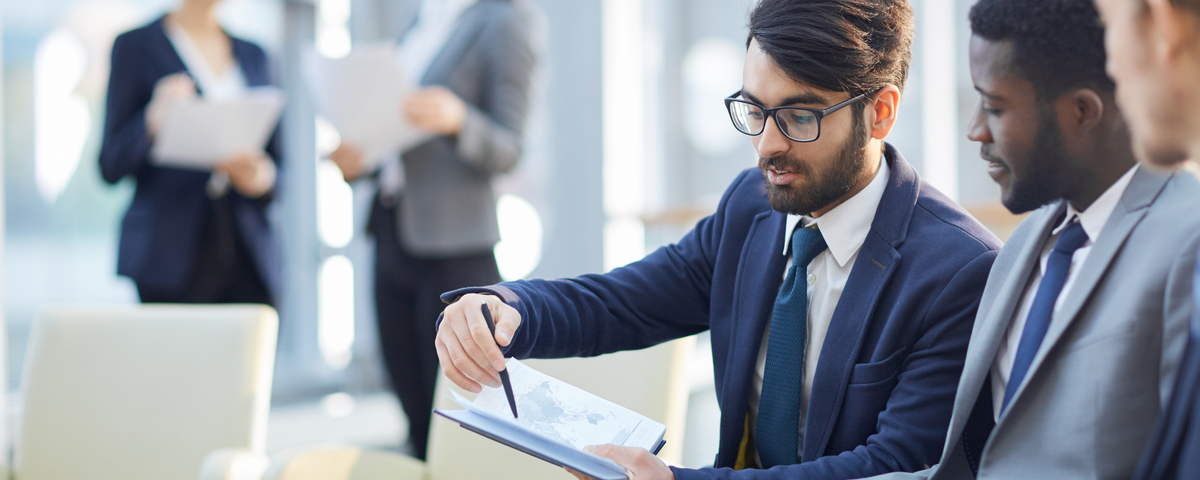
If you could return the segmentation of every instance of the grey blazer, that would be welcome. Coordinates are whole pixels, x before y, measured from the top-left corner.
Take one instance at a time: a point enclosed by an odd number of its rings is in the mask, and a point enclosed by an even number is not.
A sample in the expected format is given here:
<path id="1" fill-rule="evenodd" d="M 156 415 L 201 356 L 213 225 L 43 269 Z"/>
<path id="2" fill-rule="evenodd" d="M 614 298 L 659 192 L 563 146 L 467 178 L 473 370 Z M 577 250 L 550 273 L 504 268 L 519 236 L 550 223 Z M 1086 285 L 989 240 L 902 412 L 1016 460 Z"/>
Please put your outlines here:
<path id="1" fill-rule="evenodd" d="M 419 256 L 443 257 L 491 250 L 499 238 L 492 178 L 515 168 L 522 153 L 523 132 L 530 101 L 532 79 L 540 51 L 539 41 L 542 16 L 525 0 L 481 0 L 463 12 L 459 23 L 422 78 L 421 85 L 444 85 L 469 105 L 466 119 L 458 136 L 440 136 L 402 153 L 405 181 L 397 210 L 399 237 L 407 250 Z"/>
<path id="2" fill-rule="evenodd" d="M 972 465 L 977 466 L 979 479 L 1129 479 L 1171 387 L 1186 338 L 1193 307 L 1191 293 L 1197 246 L 1200 242 L 1200 182 L 1191 172 L 1163 173 L 1142 167 L 1138 170 L 1094 245 L 1058 314 L 1069 316 L 1069 322 L 1052 324 L 1025 379 L 991 433 L 976 426 L 994 419 L 990 398 L 980 398 L 981 391 L 990 392 L 989 370 L 1048 236 L 1067 207 L 1063 200 L 1037 210 L 1019 226 L 995 260 L 984 291 L 958 387 L 948 436 L 939 465 L 915 474 L 887 474 L 879 479 L 973 479 Z"/>

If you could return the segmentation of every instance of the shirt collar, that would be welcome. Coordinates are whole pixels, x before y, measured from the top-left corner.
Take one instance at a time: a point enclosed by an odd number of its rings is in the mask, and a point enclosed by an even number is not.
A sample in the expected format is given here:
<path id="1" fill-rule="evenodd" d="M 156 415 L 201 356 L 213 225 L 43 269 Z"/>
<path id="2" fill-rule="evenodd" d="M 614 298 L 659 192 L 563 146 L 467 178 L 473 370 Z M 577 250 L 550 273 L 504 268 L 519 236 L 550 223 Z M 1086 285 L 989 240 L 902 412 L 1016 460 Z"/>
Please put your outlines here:
<path id="1" fill-rule="evenodd" d="M 820 217 L 815 219 L 806 215 L 798 215 L 788 214 L 786 222 L 783 256 L 789 255 L 791 235 L 798 224 L 804 227 L 817 226 L 839 266 L 844 267 L 847 263 L 861 247 L 867 237 L 877 209 L 890 177 L 890 168 L 881 155 L 879 168 L 874 178 L 864 189 Z"/>
<path id="2" fill-rule="evenodd" d="M 1067 201 L 1067 214 L 1059 225 L 1051 232 L 1056 235 L 1062 232 L 1074 218 L 1078 217 L 1080 223 L 1089 239 L 1089 243 L 1094 243 L 1095 239 L 1099 238 L 1100 233 L 1118 204 L 1138 167 L 1136 164 L 1113 184 L 1087 208 L 1082 212 L 1078 211 Z"/>

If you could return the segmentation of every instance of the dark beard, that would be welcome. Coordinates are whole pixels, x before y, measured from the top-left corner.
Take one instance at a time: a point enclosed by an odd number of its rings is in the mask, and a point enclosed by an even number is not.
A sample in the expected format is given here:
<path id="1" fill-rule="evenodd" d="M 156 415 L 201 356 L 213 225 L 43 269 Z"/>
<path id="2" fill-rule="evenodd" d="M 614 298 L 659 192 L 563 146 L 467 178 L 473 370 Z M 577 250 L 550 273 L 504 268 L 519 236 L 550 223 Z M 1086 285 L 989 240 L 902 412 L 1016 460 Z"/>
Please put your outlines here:
<path id="1" fill-rule="evenodd" d="M 1038 130 L 1031 149 L 1027 154 L 1024 162 L 1026 167 L 1019 178 L 1013 174 L 1011 182 L 1011 191 L 1001 197 L 1002 203 L 1011 213 L 1018 214 L 1028 212 L 1061 198 L 1073 191 L 1081 179 L 1080 173 L 1071 168 L 1071 160 L 1063 147 L 1061 134 L 1051 111 L 1044 111 L 1040 116 Z"/>
<path id="2" fill-rule="evenodd" d="M 864 169 L 867 160 L 865 147 L 867 140 L 867 133 L 860 116 L 856 116 L 852 135 L 843 143 L 834 162 L 821 171 L 814 171 L 811 163 L 788 157 L 760 158 L 759 165 L 763 170 L 764 180 L 766 179 L 766 167 L 775 166 L 782 170 L 799 173 L 808 181 L 803 189 L 795 189 L 790 185 L 775 185 L 766 180 L 769 204 L 775 210 L 786 214 L 807 215 L 820 210 L 846 195 L 858 182 L 858 177 Z"/>

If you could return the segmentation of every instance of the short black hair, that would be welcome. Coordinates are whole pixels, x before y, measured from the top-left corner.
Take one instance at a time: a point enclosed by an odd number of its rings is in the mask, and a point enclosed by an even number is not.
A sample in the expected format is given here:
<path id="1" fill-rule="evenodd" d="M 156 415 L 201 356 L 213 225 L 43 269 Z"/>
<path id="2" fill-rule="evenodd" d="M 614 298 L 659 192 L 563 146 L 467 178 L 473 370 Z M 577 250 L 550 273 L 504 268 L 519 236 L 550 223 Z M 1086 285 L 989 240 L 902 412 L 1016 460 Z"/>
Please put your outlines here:
<path id="1" fill-rule="evenodd" d="M 1045 100 L 1056 98 L 1063 93 L 1076 88 L 1088 88 L 1103 93 L 1112 93 L 1116 87 L 1105 71 L 1106 58 L 1103 26 L 1092 0 L 981 0 L 970 9 L 969 18 L 973 34 L 991 42 L 1010 41 L 1012 46 L 1012 62 L 1016 72 L 1032 83 L 1039 98 Z"/>
<path id="2" fill-rule="evenodd" d="M 912 10 L 907 0 L 760 0 L 749 16 L 747 46 L 756 39 L 759 46 L 790 78 L 825 90 L 849 92 L 853 95 L 874 92 L 891 83 L 903 90 L 910 66 L 914 23 Z"/>

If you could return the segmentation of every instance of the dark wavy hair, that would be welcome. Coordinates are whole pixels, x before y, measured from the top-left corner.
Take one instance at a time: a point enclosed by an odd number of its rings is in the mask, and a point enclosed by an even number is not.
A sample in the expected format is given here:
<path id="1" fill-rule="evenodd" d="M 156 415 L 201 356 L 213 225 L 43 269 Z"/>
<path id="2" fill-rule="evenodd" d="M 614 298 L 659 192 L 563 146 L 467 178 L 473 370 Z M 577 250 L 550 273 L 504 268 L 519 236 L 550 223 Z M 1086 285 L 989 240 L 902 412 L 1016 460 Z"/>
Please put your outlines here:
<path id="1" fill-rule="evenodd" d="M 1016 72 L 1032 83 L 1040 99 L 1045 100 L 1056 98 L 1064 92 L 1078 88 L 1087 88 L 1110 94 L 1116 87 L 1105 71 L 1106 58 L 1103 27 L 1092 0 L 981 0 L 970 9 L 969 17 L 972 30 L 975 35 L 992 42 L 1009 41 L 1012 46 L 1012 65 Z"/>
<path id="2" fill-rule="evenodd" d="M 910 68 L 914 23 L 912 10 L 907 0 L 761 0 L 750 14 L 747 48 L 752 40 L 757 40 L 759 46 L 791 79 L 826 90 L 849 92 L 853 95 L 875 91 L 891 83 L 903 89 Z M 863 106 L 860 102 L 857 106 L 860 111 Z"/>

